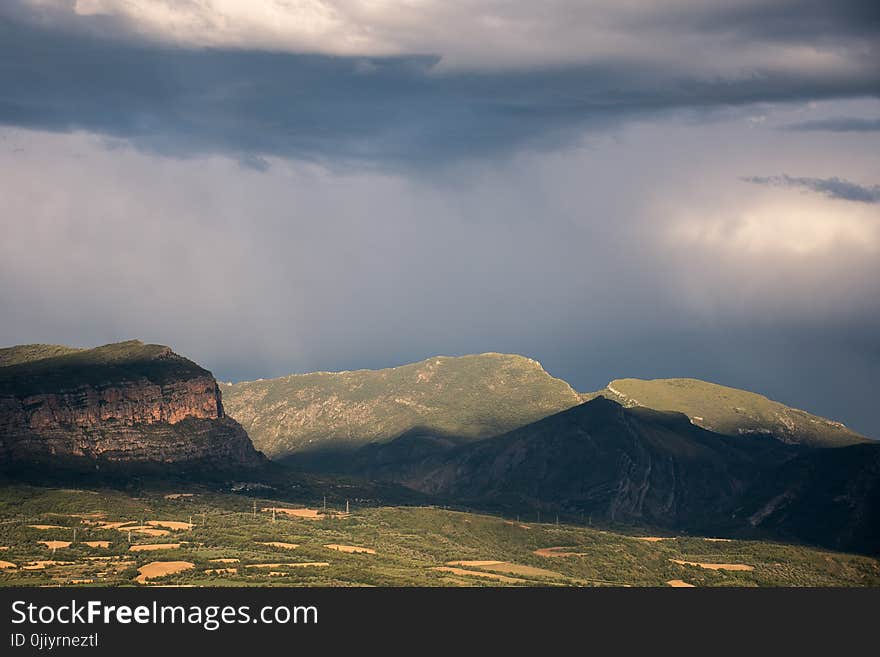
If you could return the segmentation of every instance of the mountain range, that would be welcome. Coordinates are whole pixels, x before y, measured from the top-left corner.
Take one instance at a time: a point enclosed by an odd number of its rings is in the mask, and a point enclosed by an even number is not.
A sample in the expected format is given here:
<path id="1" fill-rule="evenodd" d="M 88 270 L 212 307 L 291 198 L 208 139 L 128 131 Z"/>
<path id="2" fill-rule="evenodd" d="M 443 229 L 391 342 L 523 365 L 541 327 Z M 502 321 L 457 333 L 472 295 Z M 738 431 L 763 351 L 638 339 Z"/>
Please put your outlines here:
<path id="1" fill-rule="evenodd" d="M 416 363 L 388 369 L 298 374 L 277 378 L 222 385 L 224 401 L 230 413 L 245 427 L 257 447 L 272 458 L 279 459 L 311 453 L 350 449 L 375 442 L 386 442 L 413 432 L 467 441 L 498 435 L 602 395 L 629 407 L 638 406 L 684 413 L 698 426 L 727 435 L 767 435 L 787 443 L 821 447 L 835 447 L 864 442 L 868 439 L 838 423 L 784 405 L 757 394 L 693 379 L 669 379 L 649 381 L 634 379 L 615 380 L 596 393 L 578 393 L 567 383 L 548 374 L 537 361 L 517 355 L 490 353 L 457 357 L 440 356 Z"/>
<path id="2" fill-rule="evenodd" d="M 378 485 L 403 486 L 427 500 L 509 513 L 541 513 L 585 521 L 744 537 L 769 537 L 872 552 L 880 552 L 880 445 L 835 422 L 784 405 L 757 394 L 692 379 L 614 380 L 604 390 L 583 394 L 545 372 L 538 362 L 521 356 L 493 353 L 459 357 L 438 357 L 392 369 L 322 372 L 232 384 L 218 384 L 211 373 L 166 347 L 131 341 L 87 350 L 47 345 L 27 345 L 0 350 L 0 462 L 5 470 L 74 461 L 99 467 L 184 466 L 192 473 L 248 470 L 252 480 L 267 462 L 262 452 L 298 472 L 309 471 L 328 477 L 352 477 Z"/>

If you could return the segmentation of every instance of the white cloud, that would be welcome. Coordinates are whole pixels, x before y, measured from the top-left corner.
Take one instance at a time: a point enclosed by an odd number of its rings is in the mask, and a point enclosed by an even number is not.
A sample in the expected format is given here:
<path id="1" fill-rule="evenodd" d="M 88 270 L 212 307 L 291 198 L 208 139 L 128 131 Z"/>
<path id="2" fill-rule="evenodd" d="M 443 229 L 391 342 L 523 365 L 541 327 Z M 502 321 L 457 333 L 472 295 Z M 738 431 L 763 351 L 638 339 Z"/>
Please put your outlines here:
<path id="1" fill-rule="evenodd" d="M 711 249 L 746 255 L 773 257 L 781 252 L 804 256 L 814 256 L 840 249 L 855 249 L 864 253 L 877 254 L 880 249 L 880 211 L 874 208 L 867 208 L 831 201 L 799 198 L 796 192 L 783 195 L 778 199 L 754 201 L 748 206 L 701 212 L 699 216 L 690 216 L 673 225 L 670 230 L 670 238 L 696 249 Z"/>
<path id="2" fill-rule="evenodd" d="M 77 0 L 74 9 L 79 16 L 114 16 L 122 18 L 136 31 L 144 35 L 182 45 L 273 49 L 340 54 L 387 54 L 393 51 L 393 45 L 385 42 L 366 24 L 358 24 L 356 16 L 364 10 L 371 14 L 370 3 L 355 3 L 351 6 L 322 0 L 205 0 L 201 2 L 174 0 Z"/>
<path id="3" fill-rule="evenodd" d="M 763 20 L 780 20 L 776 13 L 764 19 L 760 12 L 773 4 L 756 0 L 729 0 L 721 5 L 711 0 L 555 0 L 516 2 L 493 0 L 23 0 L 33 7 L 63 9 L 73 6 L 73 19 L 58 12 L 54 17 L 69 24 L 95 16 L 116 18 L 125 29 L 148 39 L 185 46 L 226 47 L 361 56 L 428 54 L 441 56 L 440 69 L 497 68 L 599 63 L 610 59 L 664 65 L 709 75 L 749 76 L 767 67 L 790 71 L 823 71 L 845 75 L 854 71 L 864 53 L 841 47 L 832 34 L 823 34 L 820 42 L 814 33 L 780 41 L 760 34 Z M 792 24 L 802 10 L 791 6 Z M 40 20 L 53 20 L 48 13 Z"/>

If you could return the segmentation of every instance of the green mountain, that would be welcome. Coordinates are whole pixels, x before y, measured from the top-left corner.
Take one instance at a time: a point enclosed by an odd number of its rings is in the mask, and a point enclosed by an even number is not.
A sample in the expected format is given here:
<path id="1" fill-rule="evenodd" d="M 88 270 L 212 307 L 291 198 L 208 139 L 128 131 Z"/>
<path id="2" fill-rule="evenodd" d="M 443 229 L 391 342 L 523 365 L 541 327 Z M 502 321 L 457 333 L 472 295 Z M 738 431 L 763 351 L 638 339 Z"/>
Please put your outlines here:
<path id="1" fill-rule="evenodd" d="M 684 378 L 651 380 L 629 379 L 614 380 L 604 389 L 596 393 L 584 395 L 585 400 L 600 395 L 617 401 L 627 407 L 643 407 L 685 413 L 694 424 L 715 432 L 730 435 L 764 434 L 772 436 L 783 442 L 814 447 L 837 447 L 867 442 L 867 438 L 852 431 L 840 423 L 789 407 L 758 394 L 695 379 Z"/>
<path id="2" fill-rule="evenodd" d="M 228 413 L 245 427 L 257 448 L 273 458 L 328 448 L 351 448 L 373 442 L 388 441 L 415 429 L 467 439 L 477 439 L 499 434 L 578 404 L 581 397 L 565 382 L 551 376 L 534 360 L 516 355 L 489 353 L 457 357 L 439 356 L 417 363 L 387 369 L 296 374 L 280 378 L 222 385 L 224 400 Z"/>

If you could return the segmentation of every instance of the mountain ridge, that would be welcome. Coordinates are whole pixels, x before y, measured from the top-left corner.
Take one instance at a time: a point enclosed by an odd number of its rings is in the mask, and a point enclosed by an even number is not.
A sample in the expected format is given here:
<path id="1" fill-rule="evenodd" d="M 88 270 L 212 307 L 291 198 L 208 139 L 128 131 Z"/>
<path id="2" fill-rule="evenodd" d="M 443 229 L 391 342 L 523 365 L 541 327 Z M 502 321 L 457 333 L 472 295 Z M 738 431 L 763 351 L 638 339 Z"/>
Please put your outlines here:
<path id="1" fill-rule="evenodd" d="M 498 435 L 602 395 L 632 406 L 684 412 L 698 426 L 733 436 L 770 435 L 782 442 L 819 447 L 836 447 L 869 441 L 841 423 L 786 406 L 756 393 L 694 379 L 615 379 L 599 392 L 579 393 L 566 382 L 547 373 L 538 361 L 522 355 L 487 352 L 462 356 L 439 356 L 391 368 L 309 372 L 223 385 L 228 411 L 246 428 L 257 446 L 273 459 L 298 459 L 303 453 L 351 449 L 375 442 L 389 442 L 418 428 L 424 433 L 474 440 Z M 666 392 L 646 399 L 627 392 L 633 386 Z M 433 369 L 440 369 L 439 385 L 432 387 Z"/>
<path id="2" fill-rule="evenodd" d="M 71 347 L 63 345 L 39 343 L 32 343 L 0 348 L 0 367 L 22 364 L 37 360 L 41 360 L 55 356 L 64 355 L 85 350 L 80 348 Z"/>
<path id="3" fill-rule="evenodd" d="M 625 378 L 612 380 L 603 390 L 581 396 L 587 399 L 600 394 L 618 401 L 625 406 L 639 406 L 661 410 L 671 410 L 685 413 L 697 426 L 728 435 L 766 434 L 789 444 L 802 444 L 813 447 L 837 447 L 867 442 L 871 440 L 838 422 L 778 402 L 758 393 L 692 378 L 648 379 Z"/>
<path id="4" fill-rule="evenodd" d="M 324 446 L 356 446 L 378 441 L 388 441 L 418 426 L 428 427 L 433 431 L 473 439 L 495 435 L 580 403 L 580 396 L 568 383 L 547 373 L 538 361 L 520 355 L 488 352 L 481 354 L 451 357 L 439 356 L 392 368 L 294 374 L 283 377 L 223 385 L 224 395 L 230 414 L 242 423 L 258 447 L 274 459 Z"/>

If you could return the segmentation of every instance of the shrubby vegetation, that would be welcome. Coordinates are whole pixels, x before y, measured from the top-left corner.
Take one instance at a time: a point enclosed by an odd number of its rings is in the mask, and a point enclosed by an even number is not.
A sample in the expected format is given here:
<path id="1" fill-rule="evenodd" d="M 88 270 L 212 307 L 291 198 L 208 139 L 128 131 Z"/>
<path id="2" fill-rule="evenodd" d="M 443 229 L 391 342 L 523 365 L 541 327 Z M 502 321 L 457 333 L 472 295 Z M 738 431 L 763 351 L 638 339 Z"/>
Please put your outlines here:
<path id="1" fill-rule="evenodd" d="M 68 584 L 77 579 L 84 585 L 134 585 L 138 567 L 153 561 L 187 561 L 195 567 L 157 580 L 164 584 L 266 586 L 283 585 L 316 586 L 385 585 L 389 586 L 598 585 L 662 586 L 676 578 L 700 586 L 880 586 L 880 563 L 873 558 L 763 541 L 709 541 L 699 537 L 675 537 L 657 541 L 640 540 L 619 529 L 536 522 L 427 507 L 352 507 L 352 514 L 330 513 L 321 521 L 289 518 L 260 509 L 293 504 L 199 490 L 189 497 L 165 498 L 171 491 L 144 491 L 135 496 L 112 490 L 68 490 L 10 486 L 0 488 L 0 547 L 0 559 L 19 566 L 0 571 L 0 585 Z M 181 548 L 146 552 L 130 552 L 127 532 L 96 527 L 97 512 L 103 521 L 134 521 L 138 524 L 154 519 L 194 522 L 194 528 L 154 537 L 132 533 L 133 543 L 181 543 Z M 493 560 L 550 571 L 552 575 L 507 572 L 513 582 L 433 570 L 452 561 Z M 672 559 L 692 562 L 746 564 L 755 568 L 749 571 L 714 570 L 674 563 Z M 535 549 L 564 546 L 581 556 L 550 558 L 535 555 Z M 377 554 L 349 554 L 325 548 L 329 544 L 369 547 Z M 77 543 L 52 552 L 37 540 L 70 540 L 76 527 Z M 43 559 L 59 562 L 35 571 L 21 567 Z M 87 547 L 86 541 L 111 540 L 109 549 Z M 296 544 L 295 550 L 260 544 L 272 541 Z M 499 567 L 461 566 L 466 570 L 488 573 Z M 237 568 L 237 573 L 205 573 L 221 568 Z M 31 524 L 64 526 L 60 529 L 34 529 Z M 307 562 L 330 563 L 326 566 L 288 566 Z M 310 500 L 312 508 L 323 510 L 321 501 Z M 256 564 L 282 564 L 264 568 L 248 568 Z M 212 559 L 238 559 L 232 563 L 219 563 Z M 344 504 L 328 511 L 343 512 Z"/>

